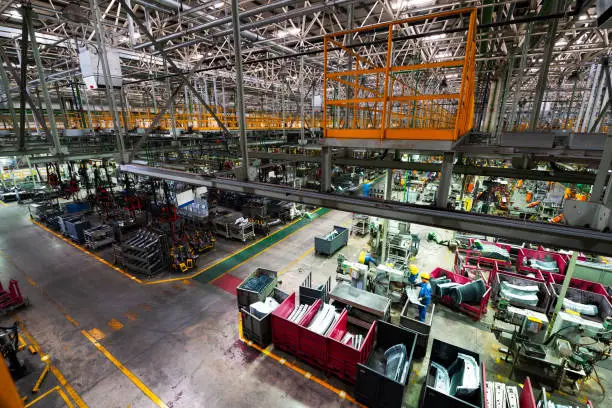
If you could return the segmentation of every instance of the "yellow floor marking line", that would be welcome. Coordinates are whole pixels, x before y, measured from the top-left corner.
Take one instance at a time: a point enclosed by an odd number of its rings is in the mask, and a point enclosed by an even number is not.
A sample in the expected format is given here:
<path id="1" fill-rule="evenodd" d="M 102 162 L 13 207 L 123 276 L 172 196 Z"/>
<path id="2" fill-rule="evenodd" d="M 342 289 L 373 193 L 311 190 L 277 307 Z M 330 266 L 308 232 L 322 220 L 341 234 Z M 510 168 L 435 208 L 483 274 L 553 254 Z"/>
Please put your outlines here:
<path id="1" fill-rule="evenodd" d="M 271 358 L 281 364 L 300 374 L 306 378 L 337 394 L 341 398 L 346 400 L 360 407 L 366 408 L 365 407 L 344 391 L 337 388 L 328 383 L 328 382 L 313 375 L 309 372 L 304 370 L 289 362 L 284 358 L 278 356 L 266 349 L 264 349 L 243 337 L 242 323 L 240 314 L 238 314 L 238 331 L 240 340 L 249 346 L 257 350 L 261 353 Z"/>
<path id="2" fill-rule="evenodd" d="M 112 362 L 123 374 L 127 377 L 149 398 L 159 407 L 168 408 L 166 404 L 145 385 L 142 381 L 120 362 L 104 347 L 94 338 L 86 331 L 82 329 L 81 333 L 100 351 L 104 354 L 106 358 Z"/>
<path id="3" fill-rule="evenodd" d="M 125 313 L 126 318 L 128 318 L 128 320 L 133 321 L 137 320 L 139 316 L 137 313 L 132 312 L 129 312 Z"/>
<path id="4" fill-rule="evenodd" d="M 142 284 L 144 281 L 126 272 L 122 269 L 114 265 L 102 258 L 68 239 L 64 237 L 40 223 L 36 221 L 31 219 L 31 222 L 46 231 L 52 234 L 63 241 L 76 248 L 82 252 L 90 256 L 109 267 L 127 277 L 132 280 Z"/>
<path id="5" fill-rule="evenodd" d="M 5 201 L 0 200 L 0 204 L 4 206 L 8 206 L 9 205 L 4 202 Z"/>
<path id="6" fill-rule="evenodd" d="M 76 327 L 79 327 L 79 323 L 70 316 L 71 315 L 65 314 L 66 319 L 72 324 Z"/>
<path id="7" fill-rule="evenodd" d="M 59 387 L 58 392 L 59 394 L 66 404 L 68 408 L 74 408 L 74 406 L 64 391 L 60 388 Z"/>
<path id="8" fill-rule="evenodd" d="M 100 330 L 97 328 L 92 328 L 87 332 L 89 336 L 90 336 L 96 340 L 98 341 L 103 339 L 104 337 L 105 339 L 105 334 Z"/>
<path id="9" fill-rule="evenodd" d="M 205 266 L 196 272 L 190 275 L 185 275 L 181 277 L 171 278 L 152 281 L 145 281 L 144 284 L 157 284 L 170 282 L 174 282 L 179 280 L 192 279 L 204 273 L 218 264 L 223 262 L 241 252 L 257 244 L 271 236 L 269 235 L 261 238 L 245 247 L 239 248 L 225 257 Z M 285 226 L 275 231 L 273 235 L 287 228 L 300 221 L 302 218 L 298 218 Z M 277 244 L 292 235 L 293 233 L 272 245 L 273 246 Z M 235 266 L 232 270 L 242 265 L 240 264 Z M 252 257 L 243 262 L 243 263 L 254 258 Z M 318 218 L 321 218 L 327 214 L 324 214 Z M 272 246 L 259 253 L 260 254 Z M 298 228 L 294 233 L 300 230 Z M 317 208 L 313 212 L 319 209 Z"/>
<path id="10" fill-rule="evenodd" d="M 289 238 L 293 235 L 302 230 L 301 228 L 289 234 L 285 237 L 264 249 L 264 250 L 255 254 L 249 258 L 229 269 L 222 274 L 207 283 L 212 283 L 229 273 L 235 270 L 243 265 L 248 262 L 253 260 L 259 256 L 263 254 L 272 248 Z M 322 218 L 329 213 L 329 212 L 318 217 L 318 220 Z"/>
<path id="11" fill-rule="evenodd" d="M 79 408 L 86 408 L 88 407 L 79 395 L 65 378 L 56 366 L 50 363 L 50 368 L 51 372 L 56 378 L 60 384 L 65 390 Z M 35 348 L 39 355 L 42 361 L 48 361 L 49 357 L 45 353 L 26 328 L 18 317 L 16 317 L 16 321 L 19 325 L 21 331 L 31 345 Z"/>
<path id="12" fill-rule="evenodd" d="M 113 318 L 107 323 L 110 328 L 115 331 L 119 330 L 125 326 L 122 323 L 116 319 Z"/>
<path id="13" fill-rule="evenodd" d="M 287 271 L 308 255 L 313 252 L 314 252 L 314 246 L 303 253 L 296 259 L 287 265 L 285 268 L 278 272 L 278 276 L 280 276 L 287 272 Z"/>
<path id="14" fill-rule="evenodd" d="M 27 408 L 35 404 L 39 401 L 46 397 L 52 393 L 58 390 L 59 390 L 59 386 L 54 386 L 56 387 L 52 388 L 35 399 L 29 402 L 29 403 L 25 405 L 25 408 Z"/>

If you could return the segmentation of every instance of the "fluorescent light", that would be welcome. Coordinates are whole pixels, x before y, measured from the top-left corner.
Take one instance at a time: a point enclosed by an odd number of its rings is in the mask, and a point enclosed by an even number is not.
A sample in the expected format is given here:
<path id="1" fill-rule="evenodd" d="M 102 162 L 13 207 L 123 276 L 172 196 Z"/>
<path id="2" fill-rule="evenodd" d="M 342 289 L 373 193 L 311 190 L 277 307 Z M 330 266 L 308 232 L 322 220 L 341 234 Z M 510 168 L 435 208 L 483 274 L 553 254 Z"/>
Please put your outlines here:
<path id="1" fill-rule="evenodd" d="M 436 0 L 398 0 L 390 4 L 391 8 L 397 10 L 401 10 L 405 9 L 421 7 L 433 4 Z"/>
<path id="2" fill-rule="evenodd" d="M 8 13 L 10 17 L 11 17 L 18 20 L 22 20 L 22 16 L 20 12 L 16 9 L 13 9 Z"/>
<path id="3" fill-rule="evenodd" d="M 212 52 L 208 52 L 207 55 L 207 56 L 211 56 L 214 54 Z"/>
<path id="4" fill-rule="evenodd" d="M 586 15 L 581 15 L 580 17 L 579 15 L 579 20 L 582 21 L 587 20 L 588 18 L 588 16 Z"/>
<path id="5" fill-rule="evenodd" d="M 278 38 L 283 38 L 287 36 L 297 36 L 301 32 L 300 28 L 294 27 L 284 30 L 280 30 L 276 32 L 275 36 Z"/>
<path id="6" fill-rule="evenodd" d="M 557 46 L 564 46 L 568 44 L 567 40 L 564 38 L 562 38 L 558 40 L 555 44 Z"/>
<path id="7" fill-rule="evenodd" d="M 442 39 L 447 37 L 446 33 L 440 33 L 442 34 L 437 34 L 425 37 L 427 38 L 425 39 L 429 41 L 431 40 L 435 40 Z"/>
<path id="8" fill-rule="evenodd" d="M 215 9 L 219 9 L 225 6 L 225 3 L 222 1 L 216 3 L 211 6 Z"/>
<path id="9" fill-rule="evenodd" d="M 436 55 L 436 57 L 441 58 L 447 58 L 452 57 L 452 53 L 448 51 L 443 51 L 445 52 L 438 52 Z"/>

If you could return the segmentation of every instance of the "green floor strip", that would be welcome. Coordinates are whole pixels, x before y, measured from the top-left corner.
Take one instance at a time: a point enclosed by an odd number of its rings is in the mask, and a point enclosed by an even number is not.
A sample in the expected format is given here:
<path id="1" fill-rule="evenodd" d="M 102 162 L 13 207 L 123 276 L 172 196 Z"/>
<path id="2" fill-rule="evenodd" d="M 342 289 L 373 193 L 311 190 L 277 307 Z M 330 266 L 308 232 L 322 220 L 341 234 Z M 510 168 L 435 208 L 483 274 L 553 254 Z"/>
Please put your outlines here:
<path id="1" fill-rule="evenodd" d="M 320 208 L 310 214 L 310 217 L 304 217 L 299 221 L 286 228 L 278 231 L 270 235 L 256 244 L 242 250 L 231 257 L 211 267 L 198 276 L 193 278 L 203 283 L 207 283 L 223 274 L 230 269 L 254 256 L 258 253 L 273 245 L 289 235 L 307 225 L 313 220 L 331 211 L 325 208 Z"/>

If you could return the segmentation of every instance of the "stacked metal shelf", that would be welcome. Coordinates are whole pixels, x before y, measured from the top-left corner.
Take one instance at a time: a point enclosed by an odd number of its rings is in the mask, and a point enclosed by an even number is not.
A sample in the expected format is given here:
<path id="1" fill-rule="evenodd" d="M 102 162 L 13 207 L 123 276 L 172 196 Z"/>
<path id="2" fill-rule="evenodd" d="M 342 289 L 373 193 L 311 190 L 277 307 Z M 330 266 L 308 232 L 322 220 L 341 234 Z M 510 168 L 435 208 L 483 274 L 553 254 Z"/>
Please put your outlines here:
<path id="1" fill-rule="evenodd" d="M 367 235 L 369 232 L 369 226 L 370 218 L 368 215 L 358 214 L 354 214 L 352 222 L 352 230 L 355 234 L 360 235 Z"/>
<path id="2" fill-rule="evenodd" d="M 237 239 L 244 242 L 255 237 L 254 226 L 252 222 L 243 219 L 242 215 L 237 213 L 230 213 L 216 218 L 213 220 L 214 232 L 228 239 Z"/>
<path id="3" fill-rule="evenodd" d="M 85 238 L 85 245 L 89 248 L 94 250 L 106 245 L 110 244 L 115 242 L 115 236 L 114 231 L 112 227 L 108 225 L 102 225 L 89 229 L 84 232 Z"/>
<path id="4" fill-rule="evenodd" d="M 166 235 L 141 229 L 136 235 L 122 244 L 121 249 L 121 257 L 123 264 L 129 271 L 149 276 L 154 275 L 162 271 L 168 265 L 168 241 Z"/>

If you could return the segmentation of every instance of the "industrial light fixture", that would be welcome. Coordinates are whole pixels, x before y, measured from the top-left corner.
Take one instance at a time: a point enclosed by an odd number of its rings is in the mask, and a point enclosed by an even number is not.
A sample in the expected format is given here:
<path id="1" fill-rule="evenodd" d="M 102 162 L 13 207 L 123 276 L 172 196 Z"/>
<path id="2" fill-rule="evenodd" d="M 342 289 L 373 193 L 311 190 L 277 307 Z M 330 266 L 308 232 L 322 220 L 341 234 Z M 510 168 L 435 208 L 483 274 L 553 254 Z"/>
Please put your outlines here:
<path id="1" fill-rule="evenodd" d="M 17 9 L 13 9 L 8 13 L 10 17 L 18 20 L 22 20 L 22 16 L 20 12 Z"/>
<path id="2" fill-rule="evenodd" d="M 223 1 L 219 1 L 221 2 L 214 3 L 212 7 L 215 9 L 219 9 L 225 6 L 225 3 Z"/>
<path id="3" fill-rule="evenodd" d="M 275 36 L 278 38 L 284 38 L 288 36 L 296 36 L 300 33 L 301 29 L 296 27 L 292 27 L 285 30 L 280 30 L 276 32 Z"/>
<path id="4" fill-rule="evenodd" d="M 555 44 L 555 46 L 564 46 L 568 44 L 567 40 L 564 38 L 562 38 L 558 40 Z"/>
<path id="5" fill-rule="evenodd" d="M 436 0 L 399 0 L 391 3 L 391 8 L 397 10 L 402 10 L 412 8 L 422 7 L 434 4 Z"/>

